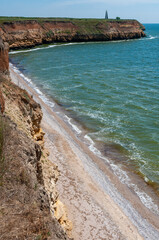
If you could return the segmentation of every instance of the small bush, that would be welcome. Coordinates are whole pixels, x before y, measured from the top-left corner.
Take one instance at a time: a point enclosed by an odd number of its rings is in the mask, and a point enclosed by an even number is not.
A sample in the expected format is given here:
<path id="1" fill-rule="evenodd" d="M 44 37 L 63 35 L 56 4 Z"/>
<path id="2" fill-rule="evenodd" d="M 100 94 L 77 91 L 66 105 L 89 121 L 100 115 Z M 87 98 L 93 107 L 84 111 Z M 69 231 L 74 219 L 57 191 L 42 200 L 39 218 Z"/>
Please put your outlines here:
<path id="1" fill-rule="evenodd" d="M 30 185 L 30 179 L 28 174 L 26 170 L 24 169 L 23 168 L 19 174 L 18 178 L 17 179 L 20 183 L 25 185 L 29 187 Z"/>
<path id="2" fill-rule="evenodd" d="M 2 154 L 3 140 L 3 123 L 1 115 L 0 116 L 0 159 Z M 1 114 L 1 113 L 0 112 L 0 114 Z"/>
<path id="3" fill-rule="evenodd" d="M 39 234 L 36 238 L 36 240 L 41 240 L 42 238 L 41 234 L 40 236 Z"/>
<path id="4" fill-rule="evenodd" d="M 54 33 L 50 30 L 47 32 L 46 33 L 46 37 L 49 38 L 53 37 Z"/>
<path id="5" fill-rule="evenodd" d="M 71 31 L 70 30 L 66 30 L 65 33 L 67 34 L 71 34 Z"/>
<path id="6" fill-rule="evenodd" d="M 3 150 L 4 134 L 4 126 L 1 114 L 0 112 L 0 187 L 2 184 L 3 180 L 3 176 L 5 172 L 5 159 L 3 155 Z"/>

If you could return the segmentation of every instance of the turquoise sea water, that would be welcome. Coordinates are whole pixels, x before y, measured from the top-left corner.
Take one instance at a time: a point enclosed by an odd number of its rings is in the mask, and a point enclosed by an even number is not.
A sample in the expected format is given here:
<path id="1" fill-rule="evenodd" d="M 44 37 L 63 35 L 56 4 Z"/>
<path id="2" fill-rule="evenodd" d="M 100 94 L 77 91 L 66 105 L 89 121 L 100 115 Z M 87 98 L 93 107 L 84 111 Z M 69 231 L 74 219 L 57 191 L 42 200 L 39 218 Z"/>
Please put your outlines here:
<path id="1" fill-rule="evenodd" d="M 59 45 L 43 46 L 30 50 L 25 50 L 10 53 L 10 59 L 24 75 L 34 83 L 45 95 L 50 97 L 63 106 L 68 114 L 88 130 L 87 137 L 98 143 L 99 147 L 105 155 L 112 158 L 116 158 L 124 164 L 130 165 L 145 176 L 145 179 L 159 184 L 159 24 L 145 24 L 147 37 L 142 39 L 126 41 L 68 44 Z"/>

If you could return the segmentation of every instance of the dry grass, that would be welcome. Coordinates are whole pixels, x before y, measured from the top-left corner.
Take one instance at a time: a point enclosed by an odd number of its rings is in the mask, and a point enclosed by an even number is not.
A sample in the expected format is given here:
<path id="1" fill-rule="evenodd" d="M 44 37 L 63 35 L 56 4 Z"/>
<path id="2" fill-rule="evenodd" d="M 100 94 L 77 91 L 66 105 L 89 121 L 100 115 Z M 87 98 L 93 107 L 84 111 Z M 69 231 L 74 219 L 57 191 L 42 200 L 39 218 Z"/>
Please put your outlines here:
<path id="1" fill-rule="evenodd" d="M 68 239 L 66 235 L 56 219 L 51 218 L 50 207 L 48 197 L 42 180 L 43 176 L 40 170 L 39 162 L 40 162 L 41 153 L 40 146 L 35 143 L 24 131 L 27 125 L 27 121 L 23 121 L 25 113 L 29 116 L 31 108 L 34 112 L 34 116 L 38 112 L 37 117 L 42 117 L 40 107 L 27 93 L 27 92 L 19 88 L 8 80 L 5 79 L 0 76 L 0 87 L 2 90 L 5 100 L 6 109 L 5 114 L 11 109 L 16 117 L 15 107 L 17 109 L 18 119 L 23 126 L 22 131 L 18 128 L 18 124 L 15 123 L 15 119 L 11 119 L 5 115 L 0 115 L 0 240 L 45 240 L 53 239 L 56 240 L 64 240 Z M 31 131 L 29 127 L 27 131 Z"/>
<path id="2" fill-rule="evenodd" d="M 0 169 L 3 170 L 3 184 L 0 185 L 0 240 L 16 240 L 14 239 L 23 240 L 43 240 L 52 239 L 57 240 L 68 239 L 57 221 L 51 217 L 50 212 L 48 197 L 44 188 L 43 184 L 41 184 L 38 178 L 38 170 L 37 166 L 38 162 L 37 151 L 37 145 L 23 133 L 17 129 L 14 123 L 7 117 L 3 116 L 1 119 L 0 131 L 1 135 L 0 140 L 3 144 L 3 150 L 1 156 L 4 156 L 5 161 L 1 160 L 0 165 Z M 3 131 L 2 122 L 5 122 L 5 131 Z"/>
<path id="3" fill-rule="evenodd" d="M 0 114 L 0 187 L 3 183 L 3 176 L 5 172 L 5 159 L 3 154 L 3 150 L 4 134 L 4 124 L 1 113 Z"/>

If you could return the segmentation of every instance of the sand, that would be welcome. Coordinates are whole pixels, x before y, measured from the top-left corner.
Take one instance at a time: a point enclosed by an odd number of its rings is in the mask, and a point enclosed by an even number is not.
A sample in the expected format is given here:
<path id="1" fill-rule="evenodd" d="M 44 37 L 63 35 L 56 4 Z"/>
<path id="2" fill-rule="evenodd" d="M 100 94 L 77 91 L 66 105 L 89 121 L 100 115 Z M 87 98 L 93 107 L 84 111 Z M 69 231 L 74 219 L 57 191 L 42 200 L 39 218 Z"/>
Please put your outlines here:
<path id="1" fill-rule="evenodd" d="M 52 108 L 45 104 L 34 89 L 20 76 L 10 67 L 12 81 L 29 92 L 37 102 L 39 102 L 42 108 L 43 113 L 42 128 L 45 133 L 45 147 L 49 150 L 50 154 L 49 159 L 56 164 L 61 172 L 57 185 L 60 200 L 64 203 L 67 208 L 69 218 L 73 224 L 72 236 L 77 240 L 114 239 L 149 239 L 154 240 L 159 239 L 159 216 L 144 206 L 137 195 L 129 187 L 122 183 L 116 175 L 114 175 L 109 166 L 91 152 L 86 144 L 81 141 L 70 127 L 59 116 Z"/>

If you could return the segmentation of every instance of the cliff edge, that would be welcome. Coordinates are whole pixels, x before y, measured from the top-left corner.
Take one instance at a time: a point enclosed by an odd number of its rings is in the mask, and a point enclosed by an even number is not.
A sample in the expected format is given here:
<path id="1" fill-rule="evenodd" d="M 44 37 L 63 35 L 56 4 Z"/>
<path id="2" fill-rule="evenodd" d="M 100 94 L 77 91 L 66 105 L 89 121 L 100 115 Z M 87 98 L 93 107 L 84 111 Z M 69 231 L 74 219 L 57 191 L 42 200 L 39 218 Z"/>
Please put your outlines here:
<path id="1" fill-rule="evenodd" d="M 6 18 L 0 21 L 0 34 L 5 42 L 9 42 L 8 43 L 11 49 L 25 48 L 47 43 L 60 42 L 71 42 L 94 41 L 104 41 L 119 40 L 140 38 L 145 36 L 144 30 L 144 26 L 135 20 L 112 20 L 90 19 L 44 19 L 46 18 L 38 19 L 27 19 L 23 18 L 18 20 L 13 18 Z"/>
<path id="2" fill-rule="evenodd" d="M 69 238 L 66 233 L 70 232 L 72 227 L 70 222 L 67 218 L 67 214 L 64 205 L 59 201 L 56 189 L 56 184 L 59 175 L 59 171 L 56 165 L 51 162 L 48 158 L 49 153 L 44 147 L 44 134 L 40 127 L 42 116 L 42 111 L 40 106 L 27 92 L 11 82 L 9 75 L 8 52 L 8 44 L 4 43 L 1 38 L 0 43 L 0 68 L 0 239 L 7 240 L 17 239 L 20 240 L 26 239 L 37 240 L 47 240 L 51 239 L 58 240 L 68 240 Z"/>
<path id="3" fill-rule="evenodd" d="M 8 58 L 9 44 L 7 42 L 3 42 L 2 38 L 1 37 L 0 35 L 0 74 L 3 75 L 8 75 L 9 73 L 9 56 Z"/>

